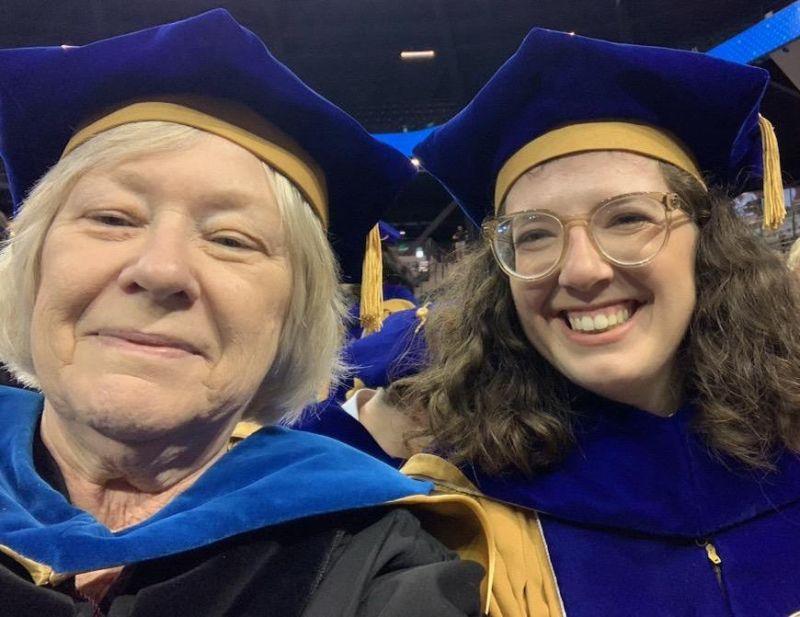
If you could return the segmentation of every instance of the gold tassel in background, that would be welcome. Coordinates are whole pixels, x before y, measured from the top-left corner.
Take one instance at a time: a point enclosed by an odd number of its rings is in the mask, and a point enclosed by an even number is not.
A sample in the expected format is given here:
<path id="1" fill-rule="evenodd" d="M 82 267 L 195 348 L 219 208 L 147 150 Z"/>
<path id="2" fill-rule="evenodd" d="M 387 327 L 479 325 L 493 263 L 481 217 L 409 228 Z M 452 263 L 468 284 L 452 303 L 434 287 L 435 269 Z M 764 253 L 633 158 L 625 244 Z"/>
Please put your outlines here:
<path id="1" fill-rule="evenodd" d="M 367 236 L 366 247 L 362 271 L 360 306 L 360 322 L 363 330 L 362 337 L 381 330 L 383 316 L 383 278 L 381 240 L 377 223 Z"/>
<path id="2" fill-rule="evenodd" d="M 761 135 L 762 145 L 763 179 L 763 229 L 778 229 L 783 223 L 786 216 L 779 152 L 778 145 L 773 126 L 767 119 L 759 114 L 759 127 Z"/>

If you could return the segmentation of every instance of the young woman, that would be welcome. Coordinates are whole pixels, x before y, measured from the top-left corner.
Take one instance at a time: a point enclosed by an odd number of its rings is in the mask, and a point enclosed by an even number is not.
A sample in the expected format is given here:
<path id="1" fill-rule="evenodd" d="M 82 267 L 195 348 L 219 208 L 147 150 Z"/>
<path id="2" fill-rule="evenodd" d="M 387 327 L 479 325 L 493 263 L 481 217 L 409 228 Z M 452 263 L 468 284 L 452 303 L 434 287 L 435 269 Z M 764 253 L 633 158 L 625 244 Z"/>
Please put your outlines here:
<path id="1" fill-rule="evenodd" d="M 776 145 L 771 127 L 757 112 L 768 78 L 764 71 L 688 52 L 616 44 L 536 29 L 461 114 L 437 130 L 415 150 L 424 168 L 439 178 L 476 222 L 487 214 L 484 243 L 457 269 L 426 324 L 431 367 L 399 383 L 407 409 L 427 409 L 430 435 L 441 458 L 425 453 L 409 460 L 405 472 L 437 481 L 441 491 L 477 494 L 495 522 L 499 559 L 495 579 L 494 610 L 503 615 L 622 615 L 785 616 L 800 611 L 800 339 L 797 289 L 780 259 L 748 231 L 719 187 L 761 170 L 770 225 L 781 211 Z"/>

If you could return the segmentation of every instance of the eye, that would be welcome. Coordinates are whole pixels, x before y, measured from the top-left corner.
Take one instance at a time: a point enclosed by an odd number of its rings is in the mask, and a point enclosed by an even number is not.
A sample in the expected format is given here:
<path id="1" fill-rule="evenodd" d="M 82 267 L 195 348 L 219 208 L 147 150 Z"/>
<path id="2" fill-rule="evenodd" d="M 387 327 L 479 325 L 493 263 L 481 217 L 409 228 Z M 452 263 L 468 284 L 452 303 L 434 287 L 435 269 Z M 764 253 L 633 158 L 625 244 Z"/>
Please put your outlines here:
<path id="1" fill-rule="evenodd" d="M 518 247 L 532 246 L 542 242 L 543 241 L 556 237 L 552 231 L 548 229 L 531 229 L 521 232 L 514 240 L 514 244 Z"/>
<path id="2" fill-rule="evenodd" d="M 547 230 L 531 230 L 522 233 L 516 240 L 516 242 L 534 241 L 550 237 L 553 237 L 553 234 Z"/>
<path id="3" fill-rule="evenodd" d="M 621 213 L 614 217 L 609 223 L 612 226 L 635 225 L 653 222 L 649 216 L 639 213 Z"/>
<path id="4" fill-rule="evenodd" d="M 257 250 L 257 247 L 254 246 L 252 242 L 237 236 L 225 235 L 211 237 L 211 242 L 224 247 L 233 249 L 244 250 Z"/>
<path id="5" fill-rule="evenodd" d="M 642 230 L 649 229 L 657 225 L 663 225 L 665 221 L 665 211 L 663 205 L 656 201 L 642 196 L 634 197 L 621 198 L 617 201 L 609 202 L 596 213 L 593 223 L 596 229 L 603 229 L 625 233 L 632 233 Z"/>
<path id="6" fill-rule="evenodd" d="M 88 218 L 93 221 L 106 226 L 117 227 L 129 227 L 135 224 L 131 218 L 123 214 L 112 212 L 96 212 L 90 214 Z"/>

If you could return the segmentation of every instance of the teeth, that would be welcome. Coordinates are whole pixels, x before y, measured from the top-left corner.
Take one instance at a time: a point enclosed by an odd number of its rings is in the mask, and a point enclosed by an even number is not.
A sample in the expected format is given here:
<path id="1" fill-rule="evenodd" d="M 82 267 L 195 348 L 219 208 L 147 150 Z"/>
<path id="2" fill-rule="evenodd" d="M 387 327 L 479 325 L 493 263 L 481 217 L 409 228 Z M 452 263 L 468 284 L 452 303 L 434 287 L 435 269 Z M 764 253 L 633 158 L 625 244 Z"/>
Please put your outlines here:
<path id="1" fill-rule="evenodd" d="M 568 314 L 567 318 L 572 329 L 583 332 L 602 332 L 621 325 L 627 321 L 630 317 L 630 310 L 626 307 L 613 312 L 605 313 L 600 313 L 593 316 L 586 315 L 578 316 Z"/>

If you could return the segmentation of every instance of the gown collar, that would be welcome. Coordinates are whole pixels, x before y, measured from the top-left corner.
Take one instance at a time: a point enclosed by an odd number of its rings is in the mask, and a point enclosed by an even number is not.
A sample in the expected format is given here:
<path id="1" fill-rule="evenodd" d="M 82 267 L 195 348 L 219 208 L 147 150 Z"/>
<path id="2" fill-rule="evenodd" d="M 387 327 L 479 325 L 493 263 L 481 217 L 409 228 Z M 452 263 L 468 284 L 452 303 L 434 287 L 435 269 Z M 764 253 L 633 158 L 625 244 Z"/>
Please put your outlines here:
<path id="1" fill-rule="evenodd" d="M 734 461 L 720 459 L 712 455 L 702 438 L 691 428 L 695 410 L 691 404 L 684 405 L 671 417 L 660 417 L 638 409 L 596 397 L 583 397 L 578 408 L 583 415 L 576 425 L 576 445 L 564 461 L 550 471 L 528 478 L 517 472 L 490 476 L 468 466 L 463 469 L 484 494 L 495 499 L 548 514 L 563 520 L 590 526 L 620 529 L 644 534 L 690 538 L 705 537 L 800 499 L 800 457 L 784 451 L 777 460 L 777 471 L 770 473 L 746 469 Z"/>
<path id="2" fill-rule="evenodd" d="M 0 543 L 7 551 L 44 565 L 59 573 L 77 573 L 133 563 L 199 548 L 239 534 L 308 517 L 373 506 L 412 495 L 429 494 L 431 484 L 407 478 L 394 469 L 350 447 L 322 436 L 276 427 L 264 427 L 224 455 L 189 488 L 151 518 L 118 532 L 112 532 L 86 512 L 75 507 L 38 475 L 33 462 L 33 444 L 43 404 L 41 395 L 0 385 L 0 513 Z"/>

